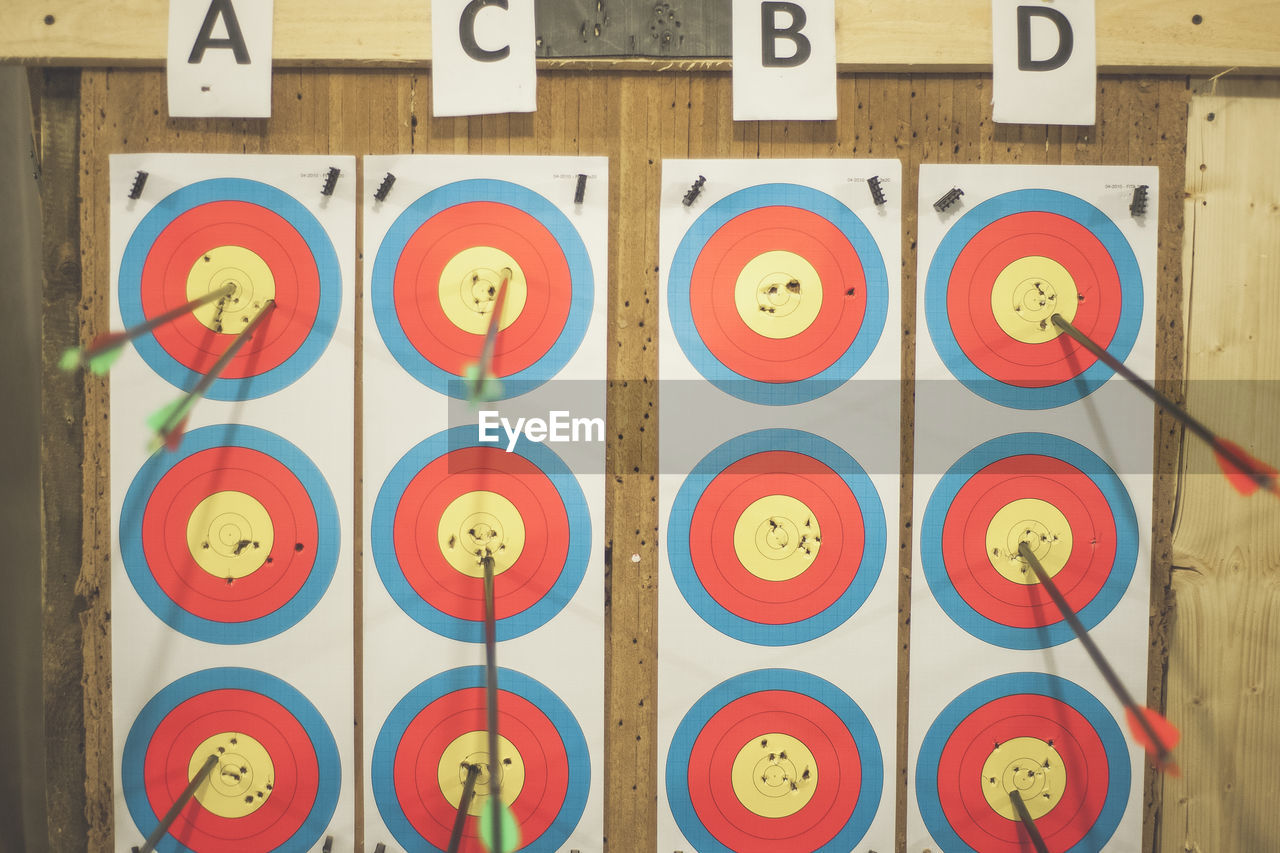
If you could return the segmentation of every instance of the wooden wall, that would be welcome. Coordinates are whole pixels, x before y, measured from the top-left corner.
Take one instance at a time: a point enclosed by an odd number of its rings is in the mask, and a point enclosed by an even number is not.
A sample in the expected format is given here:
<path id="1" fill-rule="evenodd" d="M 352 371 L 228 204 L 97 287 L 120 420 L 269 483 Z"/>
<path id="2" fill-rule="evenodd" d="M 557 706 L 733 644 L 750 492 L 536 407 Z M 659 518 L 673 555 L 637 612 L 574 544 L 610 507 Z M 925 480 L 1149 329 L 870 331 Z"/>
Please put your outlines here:
<path id="1" fill-rule="evenodd" d="M 904 220 L 902 361 L 906 377 L 914 372 L 916 176 L 920 163 L 1153 164 L 1160 166 L 1158 361 L 1167 391 L 1179 395 L 1184 353 L 1183 232 L 1187 141 L 1188 86 L 1184 77 L 1101 78 L 1097 125 L 1088 128 L 994 125 L 989 75 L 841 75 L 838 122 L 732 122 L 730 76 L 719 72 L 553 71 L 539 76 L 539 111 L 529 115 L 431 119 L 429 75 L 407 70 L 276 70 L 271 120 L 168 120 L 162 71 L 141 70 L 45 71 L 41 126 L 46 212 L 45 364 L 65 346 L 107 328 L 109 278 L 107 156 L 116 152 L 588 154 L 610 157 L 609 338 L 609 486 L 606 510 L 606 830 L 612 851 L 654 850 L 657 811 L 656 746 L 656 415 L 657 225 L 661 161 L 681 157 L 897 157 L 903 161 Z M 1203 770 L 1234 772 L 1246 767 L 1274 787 L 1276 775 L 1247 744 L 1264 720 L 1274 733 L 1276 711 L 1260 708 L 1274 692 L 1263 675 L 1276 669 L 1274 659 L 1252 657 L 1245 630 L 1275 641 L 1275 527 L 1264 541 L 1271 551 L 1238 550 L 1264 516 L 1231 517 L 1232 539 L 1213 534 L 1231 499 L 1212 494 L 1192 504 L 1193 483 L 1181 492 L 1184 510 L 1194 505 L 1197 520 L 1178 523 L 1181 552 L 1171 550 L 1181 435 L 1171 422 L 1154 417 L 1158 479 L 1153 536 L 1152 700 L 1159 705 L 1166 655 L 1171 662 L 1171 716 L 1185 728 L 1184 780 L 1163 787 L 1177 798 L 1160 810 L 1160 782 L 1148 775 L 1144 849 L 1263 850 L 1244 841 L 1280 837 L 1267 788 L 1239 779 L 1231 810 L 1219 809 Z M 50 727 L 50 834 L 56 850 L 107 849 L 113 834 L 112 795 L 107 382 L 46 369 L 45 475 L 46 698 Z M 1235 134 L 1219 124 L 1205 138 L 1217 158 L 1193 190 L 1212 202 L 1186 220 L 1208 230 L 1212 213 L 1252 191 L 1252 168 L 1230 144 Z M 1242 358 L 1277 357 L 1274 331 L 1239 325 L 1236 309 L 1211 315 Z M 899 557 L 901 648 L 908 645 L 911 479 L 903 478 Z M 1280 247 L 1239 285 L 1280 320 L 1275 277 Z M 901 670 L 896 792 L 900 827 L 906 814 L 906 665 Z M 1231 672 L 1258 689 L 1235 697 L 1237 714 L 1223 722 L 1208 707 L 1219 694 L 1237 688 Z M 1239 653 L 1238 666 L 1210 675 L 1221 652 L 1179 650 L 1208 640 Z M 904 388 L 903 475 L 911 474 L 911 388 Z M 1254 140 L 1275 178 L 1274 134 Z M 1206 715 L 1220 723 L 1249 723 L 1201 739 Z M 1275 228 L 1276 194 L 1255 214 Z M 1217 220 L 1220 230 L 1254 226 L 1239 218 Z M 1178 574 L 1171 594 L 1168 571 L 1174 565 L 1196 569 Z M 1280 517 L 1258 497 L 1248 507 Z M 1235 183 L 1217 182 L 1219 161 Z M 1189 326 L 1201 340 L 1198 309 Z M 1250 621 L 1232 622 L 1235 605 Z M 1222 825 L 1228 817 L 1250 829 Z"/>

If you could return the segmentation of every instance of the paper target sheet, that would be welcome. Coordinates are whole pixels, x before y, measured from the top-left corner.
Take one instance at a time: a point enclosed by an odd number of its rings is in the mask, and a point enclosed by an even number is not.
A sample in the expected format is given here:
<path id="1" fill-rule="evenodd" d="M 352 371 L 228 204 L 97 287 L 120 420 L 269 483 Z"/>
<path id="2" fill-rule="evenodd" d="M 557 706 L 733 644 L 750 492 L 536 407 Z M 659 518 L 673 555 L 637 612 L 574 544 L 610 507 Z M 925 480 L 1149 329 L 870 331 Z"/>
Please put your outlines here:
<path id="1" fill-rule="evenodd" d="M 662 164 L 660 345 L 659 850 L 891 850 L 894 836 L 892 784 L 896 725 L 896 588 L 893 540 L 899 488 L 899 350 L 902 187 L 898 160 L 667 160 Z"/>
<path id="2" fill-rule="evenodd" d="M 446 850 L 471 766 L 480 768 L 460 850 L 480 851 L 479 822 L 496 778 L 527 850 L 599 849 L 603 839 L 603 561 L 605 348 L 608 174 L 605 158 L 545 157 L 378 156 L 364 158 L 367 194 L 364 203 L 364 617 L 365 845 L 411 850 Z M 499 757 L 490 756 L 487 741 L 482 557 L 493 557 L 498 675 Z"/>
<path id="3" fill-rule="evenodd" d="M 1009 793 L 1017 790 L 1050 850 L 1138 851 L 1141 845 L 1143 754 L 1125 733 L 1124 711 L 1018 550 L 1026 542 L 1138 701 L 1146 698 L 1152 486 L 1153 416 L 1150 402 L 1054 324 L 1057 314 L 1149 380 L 1154 378 L 1154 321 L 1156 301 L 1157 171 L 1154 167 L 923 166 L 920 173 L 916 415 L 907 850 L 1002 852 L 1031 849 Z M 1148 206 L 1131 210 L 1135 187 L 1148 186 Z"/>
<path id="4" fill-rule="evenodd" d="M 215 290 L 223 296 L 158 326 L 126 347 L 111 373 L 112 648 L 116 851 L 140 846 L 212 754 L 217 762 L 158 850 L 309 850 L 331 835 L 338 850 L 355 844 L 352 617 L 355 164 L 353 158 L 139 154 L 110 157 L 112 330 L 138 326 Z M 150 451 L 147 417 L 194 387 L 259 315 L 263 315 L 190 413 L 180 444 Z M 340 170 L 331 195 L 322 194 L 330 167 Z"/>

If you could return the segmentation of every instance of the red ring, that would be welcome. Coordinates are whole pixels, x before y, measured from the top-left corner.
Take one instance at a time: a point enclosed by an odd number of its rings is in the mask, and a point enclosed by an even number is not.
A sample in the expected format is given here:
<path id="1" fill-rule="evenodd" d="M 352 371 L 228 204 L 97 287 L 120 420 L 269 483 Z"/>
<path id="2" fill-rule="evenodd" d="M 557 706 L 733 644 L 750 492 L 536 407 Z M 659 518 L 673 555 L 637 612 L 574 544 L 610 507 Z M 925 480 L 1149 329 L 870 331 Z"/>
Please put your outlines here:
<path id="1" fill-rule="evenodd" d="M 690 559 L 701 584 L 718 604 L 736 616 L 757 623 L 774 625 L 800 622 L 826 610 L 843 595 L 856 576 L 865 542 L 863 519 L 857 500 L 843 479 L 823 462 L 795 451 L 766 451 L 741 458 L 727 466 L 710 481 L 697 501 L 690 524 Z M 822 537 L 816 558 L 805 571 L 786 581 L 766 581 L 747 570 L 736 555 L 733 539 L 735 526 L 746 507 L 763 496 L 783 494 L 802 501 L 814 515 Z"/>
<path id="2" fill-rule="evenodd" d="M 397 799 L 409 823 L 425 840 L 441 849 L 446 849 L 458 807 L 449 803 L 441 790 L 437 776 L 440 758 L 448 745 L 463 734 L 487 729 L 484 688 L 463 688 L 447 694 L 430 703 L 411 720 L 395 749 L 393 776 Z M 525 781 L 510 810 L 527 842 L 540 837 L 555 821 L 567 795 L 569 775 L 568 758 L 561 737 L 546 714 L 522 696 L 499 689 L 499 730 L 517 751 L 525 767 Z M 471 820 L 460 849 L 477 853 L 482 849 Z"/>
<path id="3" fill-rule="evenodd" d="M 572 282 L 567 259 L 553 234 L 536 218 L 518 208 L 494 202 L 475 201 L 456 205 L 433 215 L 410 236 L 396 264 L 392 294 L 396 315 L 406 338 L 422 356 L 446 373 L 460 375 L 478 356 L 484 336 L 462 330 L 445 314 L 437 293 L 444 266 L 463 250 L 483 246 L 501 249 L 514 259 L 526 281 L 526 300 L 519 316 L 499 335 L 492 361 L 494 375 L 508 376 L 530 367 L 552 348 L 562 332 L 569 315 L 572 299 Z"/>
<path id="4" fill-rule="evenodd" d="M 525 544 L 517 561 L 495 579 L 495 613 L 498 620 L 523 612 L 538 602 L 552 589 L 565 565 L 569 547 L 569 523 L 566 509 L 554 484 L 535 464 L 522 456 L 491 447 L 467 447 L 451 451 L 431 461 L 406 486 L 395 511 L 392 533 L 396 557 L 408 583 L 422 599 L 450 617 L 478 622 L 484 619 L 483 579 L 462 574 L 447 561 L 438 543 L 438 524 L 446 507 L 459 496 L 475 490 L 493 491 L 509 499 L 519 513 L 525 528 Z"/>
<path id="5" fill-rule="evenodd" d="M 816 850 L 836 836 L 852 815 L 857 804 L 862 778 L 860 754 L 852 734 L 832 710 L 808 695 L 782 690 L 764 690 L 738 697 L 715 713 L 698 733 L 690 750 L 688 776 L 690 800 L 698 820 L 719 842 L 740 853 L 776 853 L 782 841 L 788 850 Z M 784 818 L 765 818 L 745 808 L 732 789 L 733 760 L 747 743 L 769 733 L 782 733 L 800 740 L 813 755 L 819 779 L 811 798 L 800 810 Z"/>
<path id="6" fill-rule="evenodd" d="M 139 289 L 143 314 L 151 318 L 189 301 L 186 286 L 189 273 L 204 253 L 221 246 L 239 246 L 256 253 L 270 269 L 274 278 L 276 307 L 220 374 L 223 378 L 238 379 L 259 375 L 280 366 L 297 352 L 311 331 L 319 311 L 320 295 L 319 272 L 310 246 L 287 220 L 263 206 L 240 201 L 218 201 L 202 204 L 174 218 L 157 236 L 144 261 Z M 225 351 L 236 329 L 219 335 L 189 313 L 153 331 L 155 339 L 167 353 L 186 368 L 205 374 Z"/>
<path id="7" fill-rule="evenodd" d="M 149 570 L 163 593 L 183 610 L 210 621 L 228 623 L 246 622 L 271 614 L 289 602 L 305 584 L 314 566 L 319 537 L 317 517 L 307 490 L 292 471 L 278 460 L 260 451 L 238 446 L 223 446 L 199 451 L 175 464 L 156 485 L 145 507 L 141 528 L 142 546 Z M 273 547 L 258 570 L 230 583 L 201 569 L 187 546 L 187 524 L 198 503 L 217 491 L 234 490 L 250 495 L 262 504 L 273 525 Z"/>
<path id="8" fill-rule="evenodd" d="M 1018 694 L 997 698 L 975 710 L 956 727 L 942 749 L 937 772 L 940 805 L 949 824 L 962 840 L 985 853 L 1021 853 L 1024 849 L 1024 831 L 1017 819 L 1008 819 L 992 809 L 983 794 L 981 784 L 982 768 L 994 745 L 1019 737 L 1034 737 L 1052 744 L 1061 757 L 1067 786 L 1061 799 L 1047 814 L 1036 819 L 1036 825 L 1051 849 L 1070 849 L 1088 833 L 1101 812 L 1107 794 L 1110 771 L 1104 744 L 1082 714 L 1055 698 L 1038 694 Z"/>
<path id="9" fill-rule="evenodd" d="M 1078 302 L 1073 324 L 1105 348 L 1115 334 L 1120 319 L 1121 300 L 1106 297 L 1122 292 L 1119 274 L 1105 246 L 1085 226 L 1067 217 L 1044 211 L 1031 211 L 1007 215 L 983 228 L 963 247 L 952 268 L 947 289 L 947 312 L 957 344 L 978 369 L 995 379 L 1021 387 L 1044 387 L 1065 382 L 1084 372 L 1097 360 L 1074 340 L 1062 335 L 1046 343 L 1026 344 L 1011 337 L 997 323 L 991 307 L 992 287 L 998 275 L 1012 262 L 1031 256 L 1044 256 L 1061 264 L 1071 276 L 1083 301 Z"/>
<path id="10" fill-rule="evenodd" d="M 205 739 L 224 732 L 244 733 L 258 741 L 270 756 L 275 768 L 272 791 L 258 809 L 243 818 L 222 818 L 202 808 L 187 807 L 171 830 L 172 837 L 193 849 L 223 849 L 230 842 L 250 851 L 273 850 L 288 840 L 305 822 L 315 802 L 318 790 L 319 768 L 315 751 L 303 725 L 285 708 L 268 697 L 255 692 L 228 688 L 207 691 L 185 700 L 168 713 L 158 725 L 147 747 L 144 763 L 148 802 L 156 815 L 164 814 L 186 788 L 191 760 Z"/>
<path id="11" fill-rule="evenodd" d="M 690 278 L 690 309 L 696 329 L 710 352 L 730 370 L 755 381 L 780 383 L 807 379 L 829 368 L 849 349 L 861 328 L 867 305 L 867 288 L 863 266 L 854 246 L 832 222 L 810 211 L 786 206 L 769 206 L 750 210 L 728 221 L 710 237 L 696 259 Z M 817 272 L 822 285 L 823 305 L 813 323 L 799 334 L 783 339 L 770 339 L 754 331 L 742 319 L 733 299 L 738 275 L 747 264 L 761 253 L 774 250 L 793 252 L 808 261 Z"/>
<path id="12" fill-rule="evenodd" d="M 1106 585 L 1118 548 L 1118 532 L 1105 497 L 1089 476 L 1057 457 L 1024 454 L 997 460 L 978 471 L 964 483 L 947 509 L 940 542 L 947 575 L 961 598 L 978 613 L 999 624 L 1025 629 L 1060 623 L 1061 615 L 1039 583 L 1026 585 L 1005 579 L 991 564 L 986 548 L 987 527 L 998 510 L 1017 499 L 1030 498 L 1042 500 L 1062 511 L 1071 528 L 1073 548 L 1066 564 L 1053 578 L 1075 613 L 1086 607 Z"/>

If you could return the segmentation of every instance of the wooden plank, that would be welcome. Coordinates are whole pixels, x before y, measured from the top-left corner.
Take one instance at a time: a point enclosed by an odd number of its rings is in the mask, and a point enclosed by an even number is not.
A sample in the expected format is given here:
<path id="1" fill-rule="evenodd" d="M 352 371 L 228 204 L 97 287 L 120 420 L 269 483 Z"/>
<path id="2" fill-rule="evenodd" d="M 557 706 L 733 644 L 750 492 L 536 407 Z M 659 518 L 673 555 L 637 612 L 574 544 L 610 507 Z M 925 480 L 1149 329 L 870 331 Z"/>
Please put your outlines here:
<path id="1" fill-rule="evenodd" d="M 43 200 L 43 287 L 41 433 L 40 449 L 42 538 L 41 561 L 43 612 L 43 693 L 48 834 L 49 851 L 83 850 L 87 829 L 85 809 L 85 728 L 87 695 L 82 686 L 85 659 L 97 647 L 90 632 L 83 631 L 81 619 L 106 603 L 97 586 L 82 571 L 82 508 L 91 498 L 83 489 L 82 472 L 93 466 L 84 464 L 83 428 L 86 391 L 79 375 L 62 372 L 57 365 L 62 352 L 80 341 L 81 247 L 77 184 L 79 173 L 79 74 L 54 70 L 45 75 L 40 99 L 41 189 Z M 106 496 L 93 494 L 93 503 Z"/>
<path id="2" fill-rule="evenodd" d="M 1199 0 L 1115 0 L 1097 5 L 1098 64 L 1105 71 L 1187 71 L 1213 73 L 1232 68 L 1280 72 L 1280 9 L 1256 0 L 1221 0 L 1210 7 Z M 716 14 L 718 3 L 682 3 L 677 0 L 575 0 L 562 12 L 561 1 L 542 0 L 553 12 L 539 14 L 539 54 L 544 64 L 585 68 L 628 67 L 638 70 L 706 68 L 705 58 L 727 55 L 727 14 Z M 70 65 L 163 65 L 167 41 L 167 0 L 9 0 L 0 6 L 0 61 Z M 843 70 L 980 70 L 991 66 L 990 4 L 984 0 L 900 0 L 891 4 L 866 0 L 837 0 L 837 58 Z M 273 55 L 276 65 L 420 65 L 430 60 L 429 5 L 413 0 L 276 0 Z M 713 60 L 719 68 L 727 68 L 726 60 Z M 657 11 L 666 18 L 658 28 Z M 672 62 L 693 57 L 696 62 Z"/>
<path id="3" fill-rule="evenodd" d="M 1271 496 L 1239 497 L 1217 473 L 1209 453 L 1195 438 L 1186 438 L 1179 475 L 1179 500 L 1173 535 L 1172 615 L 1167 693 L 1169 716 L 1184 731 L 1178 757 L 1186 771 L 1181 779 L 1165 779 L 1160 851 L 1272 850 L 1280 831 L 1274 763 L 1280 749 L 1280 628 L 1280 507 Z M 1280 316 L 1280 166 L 1273 147 L 1280 130 L 1280 81 L 1227 80 L 1199 85 L 1191 101 L 1188 132 L 1185 263 L 1186 376 L 1185 399 L 1189 409 L 1258 456 L 1280 461 L 1280 337 L 1275 332 Z"/>

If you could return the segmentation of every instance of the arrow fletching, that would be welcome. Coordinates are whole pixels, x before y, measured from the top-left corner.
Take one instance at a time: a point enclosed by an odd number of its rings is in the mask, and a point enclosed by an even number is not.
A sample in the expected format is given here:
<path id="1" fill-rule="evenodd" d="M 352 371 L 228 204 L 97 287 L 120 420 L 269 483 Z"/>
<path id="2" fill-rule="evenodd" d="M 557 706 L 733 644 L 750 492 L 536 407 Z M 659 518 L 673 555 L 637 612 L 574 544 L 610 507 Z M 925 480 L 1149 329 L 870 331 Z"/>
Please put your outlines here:
<path id="1" fill-rule="evenodd" d="M 481 379 L 480 374 L 480 362 L 473 362 L 464 369 L 462 376 L 465 385 L 467 401 L 473 406 L 483 403 L 493 402 L 500 399 L 503 393 L 503 385 L 500 379 L 492 373 L 488 373 Z"/>
<path id="2" fill-rule="evenodd" d="M 163 406 L 147 417 L 146 422 L 156 435 L 157 442 L 153 442 L 153 452 L 161 443 L 168 449 L 175 450 L 180 444 L 190 410 L 199 398 L 185 395 L 180 398 Z"/>
<path id="3" fill-rule="evenodd" d="M 1238 444 L 1219 437 L 1215 442 L 1214 449 L 1215 458 L 1223 473 L 1234 489 L 1243 495 L 1248 496 L 1262 487 L 1280 495 L 1280 487 L 1277 480 L 1278 470 L 1247 453 Z"/>
<path id="4" fill-rule="evenodd" d="M 1170 754 L 1180 740 L 1180 730 L 1159 713 L 1147 707 L 1136 706 L 1126 708 L 1126 721 L 1133 738 L 1151 757 L 1157 769 L 1175 776 L 1181 776 L 1180 771 Z M 1152 740 L 1147 727 L 1160 739 L 1158 743 Z M 1144 726 L 1139 713 L 1148 725 Z"/>
<path id="5" fill-rule="evenodd" d="M 512 853 L 520 848 L 521 842 L 519 827 L 514 818 L 508 806 L 499 799 L 494 797 L 489 797 L 483 809 L 483 813 L 479 818 L 479 834 L 485 849 L 491 853 Z M 493 819 L 493 810 L 496 806 L 499 811 L 499 819 L 501 823 L 501 837 L 502 851 L 494 850 L 492 833 Z"/>

